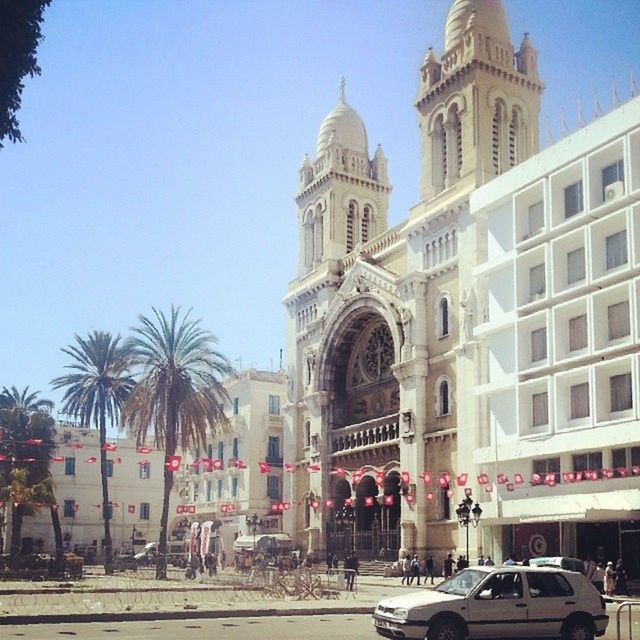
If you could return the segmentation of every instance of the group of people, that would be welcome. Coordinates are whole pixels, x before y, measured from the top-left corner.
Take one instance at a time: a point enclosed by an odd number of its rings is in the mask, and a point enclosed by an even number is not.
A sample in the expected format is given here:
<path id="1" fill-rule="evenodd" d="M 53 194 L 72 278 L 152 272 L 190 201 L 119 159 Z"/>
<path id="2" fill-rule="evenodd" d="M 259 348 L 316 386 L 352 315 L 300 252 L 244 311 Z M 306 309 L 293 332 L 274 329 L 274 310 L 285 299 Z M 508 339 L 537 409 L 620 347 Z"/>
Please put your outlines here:
<path id="1" fill-rule="evenodd" d="M 614 566 L 613 560 L 608 562 L 604 571 L 604 589 L 606 595 L 617 595 L 628 596 L 627 574 L 622 561 L 620 558 Z"/>

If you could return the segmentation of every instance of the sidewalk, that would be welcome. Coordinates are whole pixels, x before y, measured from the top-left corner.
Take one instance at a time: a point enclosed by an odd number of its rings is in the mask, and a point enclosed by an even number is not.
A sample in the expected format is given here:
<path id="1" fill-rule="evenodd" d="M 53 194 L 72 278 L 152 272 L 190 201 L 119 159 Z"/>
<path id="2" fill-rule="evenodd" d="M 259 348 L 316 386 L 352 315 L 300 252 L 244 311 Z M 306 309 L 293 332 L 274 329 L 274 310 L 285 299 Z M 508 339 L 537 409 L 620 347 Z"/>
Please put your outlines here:
<path id="1" fill-rule="evenodd" d="M 277 598 L 249 586 L 235 586 L 221 582 L 227 575 L 206 577 L 200 582 L 173 577 L 166 581 L 160 581 L 133 574 L 118 574 L 110 577 L 94 574 L 80 581 L 63 583 L 59 582 L 32 583 L 15 581 L 0 583 L 0 625 L 41 624 L 63 622 L 145 620 L 329 614 L 348 612 L 355 614 L 370 614 L 382 598 L 399 594 L 409 589 L 396 578 L 363 577 L 353 592 L 329 590 L 319 599 L 309 597 L 299 600 L 292 596 Z M 230 577 L 237 577 L 230 572 L 225 572 Z"/>

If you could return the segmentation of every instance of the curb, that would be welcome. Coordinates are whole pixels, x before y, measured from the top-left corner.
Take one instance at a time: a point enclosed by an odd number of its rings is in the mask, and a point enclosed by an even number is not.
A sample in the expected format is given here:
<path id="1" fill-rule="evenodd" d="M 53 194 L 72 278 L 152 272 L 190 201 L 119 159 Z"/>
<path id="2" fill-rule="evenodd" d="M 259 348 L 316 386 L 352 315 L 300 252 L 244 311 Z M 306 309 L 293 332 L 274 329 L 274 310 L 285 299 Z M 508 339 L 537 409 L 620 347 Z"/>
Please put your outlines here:
<path id="1" fill-rule="evenodd" d="M 0 626 L 7 625 L 46 624 L 71 623 L 110 622 L 172 620 L 238 618 L 243 617 L 281 617 L 327 615 L 339 615 L 347 613 L 354 615 L 364 615 L 373 613 L 375 606 L 353 606 L 349 608 L 327 607 L 298 608 L 294 609 L 241 609 L 204 611 L 194 610 L 143 612 L 136 612 L 77 614 L 53 614 L 26 616 L 17 615 L 7 616 L 0 619 Z"/>

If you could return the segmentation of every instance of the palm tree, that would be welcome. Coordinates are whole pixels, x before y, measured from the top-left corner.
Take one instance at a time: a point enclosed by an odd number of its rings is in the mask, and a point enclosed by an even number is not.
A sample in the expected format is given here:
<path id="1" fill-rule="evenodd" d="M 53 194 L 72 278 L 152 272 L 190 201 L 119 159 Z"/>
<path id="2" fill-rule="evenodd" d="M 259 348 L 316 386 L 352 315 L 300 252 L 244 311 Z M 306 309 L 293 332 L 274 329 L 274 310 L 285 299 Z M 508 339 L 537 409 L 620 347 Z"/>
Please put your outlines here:
<path id="1" fill-rule="evenodd" d="M 229 397 L 219 378 L 233 374 L 233 370 L 227 358 L 213 348 L 218 339 L 213 334 L 202 328 L 201 322 L 190 318 L 191 311 L 181 314 L 179 307 L 172 306 L 169 316 L 153 307 L 153 318 L 139 315 L 139 324 L 129 342 L 137 368 L 138 383 L 129 398 L 123 416 L 123 421 L 136 436 L 139 444 L 144 444 L 149 432 L 153 433 L 154 445 L 165 450 L 164 488 L 156 574 L 157 579 L 166 579 L 166 557 L 169 504 L 174 475 L 168 463 L 179 447 L 186 451 L 190 446 L 205 447 L 208 432 L 216 425 L 226 421 L 222 403 Z"/>
<path id="2" fill-rule="evenodd" d="M 39 391 L 29 393 L 29 386 L 25 387 L 21 393 L 14 385 L 10 390 L 5 386 L 0 393 L 0 409 L 17 409 L 27 413 L 41 412 L 50 413 L 55 404 L 50 400 L 39 398 Z"/>
<path id="3" fill-rule="evenodd" d="M 55 423 L 49 412 L 53 406 L 52 401 L 37 398 L 38 392 L 29 394 L 28 387 L 21 393 L 13 386 L 10 391 L 4 388 L 0 395 L 0 428 L 2 432 L 0 440 L 0 454 L 4 454 L 0 463 L 0 485 L 6 493 L 11 485 L 22 486 L 21 495 L 28 495 L 38 487 L 39 501 L 54 505 L 55 499 L 49 468 L 55 444 L 53 439 Z M 20 550 L 21 532 L 23 517 L 31 514 L 31 506 L 21 500 L 7 500 L 11 516 L 11 550 L 12 564 L 16 564 Z M 61 531 L 56 531 L 56 522 L 52 519 L 57 544 Z M 56 543 L 56 555 L 62 555 L 62 542 L 58 547 Z M 45 487 L 50 492 L 44 501 L 43 494 Z"/>
<path id="4" fill-rule="evenodd" d="M 130 352 L 127 346 L 121 342 L 121 335 L 114 336 L 105 331 L 94 331 L 85 338 L 75 335 L 76 344 L 62 349 L 73 361 L 64 368 L 72 369 L 73 373 L 54 379 L 52 385 L 54 389 L 66 388 L 63 399 L 63 411 L 78 419 L 82 427 L 89 428 L 93 426 L 99 430 L 103 516 L 104 528 L 104 566 L 107 576 L 113 572 L 111 531 L 109 519 L 111 514 L 108 493 L 106 438 L 107 438 L 107 419 L 112 426 L 119 425 L 121 412 L 125 401 L 134 386 L 134 380 L 129 376 Z"/>

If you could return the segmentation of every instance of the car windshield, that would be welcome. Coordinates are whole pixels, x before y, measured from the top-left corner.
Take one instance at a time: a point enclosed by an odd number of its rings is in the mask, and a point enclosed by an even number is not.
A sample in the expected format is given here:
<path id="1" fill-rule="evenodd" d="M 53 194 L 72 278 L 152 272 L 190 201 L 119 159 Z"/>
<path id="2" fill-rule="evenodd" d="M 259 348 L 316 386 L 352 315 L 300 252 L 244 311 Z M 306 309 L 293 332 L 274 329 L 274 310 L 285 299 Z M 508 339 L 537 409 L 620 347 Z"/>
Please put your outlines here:
<path id="1" fill-rule="evenodd" d="M 439 585 L 435 590 L 441 592 L 453 595 L 465 596 L 480 582 L 487 577 L 487 572 L 471 569 L 464 569 Z"/>

